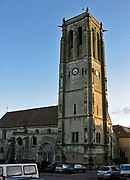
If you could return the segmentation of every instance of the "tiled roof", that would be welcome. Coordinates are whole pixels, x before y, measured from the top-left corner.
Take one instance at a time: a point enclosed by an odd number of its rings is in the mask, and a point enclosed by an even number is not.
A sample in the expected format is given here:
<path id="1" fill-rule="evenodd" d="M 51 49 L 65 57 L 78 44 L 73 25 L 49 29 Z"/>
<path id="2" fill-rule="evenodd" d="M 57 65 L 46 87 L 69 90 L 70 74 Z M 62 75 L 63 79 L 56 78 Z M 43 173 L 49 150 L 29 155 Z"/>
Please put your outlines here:
<path id="1" fill-rule="evenodd" d="M 38 126 L 53 125 L 57 125 L 58 123 L 58 106 L 53 106 L 49 107 L 45 107 L 32 109 L 23 110 L 19 111 L 8 112 L 1 118 L 0 123 L 0 128 L 20 127 L 27 126 Z"/>
<path id="2" fill-rule="evenodd" d="M 117 137 L 122 138 L 130 138 L 130 128 L 118 125 L 114 125 L 113 128 L 114 131 L 117 136 Z"/>

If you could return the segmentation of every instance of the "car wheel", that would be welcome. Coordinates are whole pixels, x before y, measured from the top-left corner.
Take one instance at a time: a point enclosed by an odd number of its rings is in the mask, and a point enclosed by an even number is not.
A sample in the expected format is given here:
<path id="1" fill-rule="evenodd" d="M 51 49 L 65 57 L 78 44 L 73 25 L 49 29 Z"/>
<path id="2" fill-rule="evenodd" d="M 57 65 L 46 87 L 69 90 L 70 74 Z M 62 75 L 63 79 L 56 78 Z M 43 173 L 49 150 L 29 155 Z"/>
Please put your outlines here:
<path id="1" fill-rule="evenodd" d="M 110 179 L 112 180 L 116 179 L 114 177 L 114 175 L 111 175 Z"/>
<path id="2" fill-rule="evenodd" d="M 64 170 L 63 169 L 63 173 L 66 173 L 68 171 Z"/>

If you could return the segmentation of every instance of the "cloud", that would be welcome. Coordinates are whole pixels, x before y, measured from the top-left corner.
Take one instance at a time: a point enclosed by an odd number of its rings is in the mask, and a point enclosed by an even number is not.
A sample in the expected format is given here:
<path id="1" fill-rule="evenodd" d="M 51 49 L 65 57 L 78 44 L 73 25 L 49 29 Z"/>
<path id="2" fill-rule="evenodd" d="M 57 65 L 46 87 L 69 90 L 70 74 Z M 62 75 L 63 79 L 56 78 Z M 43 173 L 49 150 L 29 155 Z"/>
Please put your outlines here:
<path id="1" fill-rule="evenodd" d="M 130 114 L 130 108 L 129 107 L 125 107 L 121 109 L 118 109 L 112 112 L 113 115 L 122 114 L 126 115 L 124 114 Z"/>
<path id="2" fill-rule="evenodd" d="M 130 114 L 130 108 L 128 107 L 126 107 L 122 109 L 122 112 L 125 114 Z"/>
<path id="3" fill-rule="evenodd" d="M 112 112 L 112 114 L 119 114 L 120 113 L 120 109 L 116 109 L 118 110 Z"/>

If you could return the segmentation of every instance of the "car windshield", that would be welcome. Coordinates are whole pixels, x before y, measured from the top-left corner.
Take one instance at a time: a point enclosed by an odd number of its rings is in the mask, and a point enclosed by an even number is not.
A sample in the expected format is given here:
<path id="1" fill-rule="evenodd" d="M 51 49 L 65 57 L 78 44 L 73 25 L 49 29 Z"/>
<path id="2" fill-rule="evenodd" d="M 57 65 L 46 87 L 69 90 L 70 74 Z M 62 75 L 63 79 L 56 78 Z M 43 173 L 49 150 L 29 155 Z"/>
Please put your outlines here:
<path id="1" fill-rule="evenodd" d="M 130 166 L 122 166 L 121 169 L 124 170 L 130 170 Z"/>
<path id="2" fill-rule="evenodd" d="M 100 170 L 104 171 L 108 171 L 109 169 L 109 167 L 101 167 Z"/>
<path id="3" fill-rule="evenodd" d="M 74 167 L 74 165 L 69 164 L 68 167 Z"/>
<path id="4" fill-rule="evenodd" d="M 119 170 L 115 167 L 111 167 L 111 168 L 113 171 L 117 171 Z"/>

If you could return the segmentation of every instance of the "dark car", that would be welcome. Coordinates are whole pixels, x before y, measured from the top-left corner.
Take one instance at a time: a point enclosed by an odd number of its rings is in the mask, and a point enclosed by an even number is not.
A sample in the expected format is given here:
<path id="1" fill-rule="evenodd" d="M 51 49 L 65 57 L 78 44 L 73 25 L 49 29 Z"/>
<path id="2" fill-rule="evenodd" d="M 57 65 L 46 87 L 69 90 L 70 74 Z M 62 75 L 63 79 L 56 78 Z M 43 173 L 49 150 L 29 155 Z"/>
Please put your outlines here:
<path id="1" fill-rule="evenodd" d="M 74 164 L 68 164 L 68 165 L 64 170 L 65 173 L 75 173 L 75 171 Z"/>
<path id="2" fill-rule="evenodd" d="M 47 167 L 46 166 L 44 171 L 47 172 L 55 172 L 55 169 L 58 164 L 56 163 L 49 165 Z"/>

